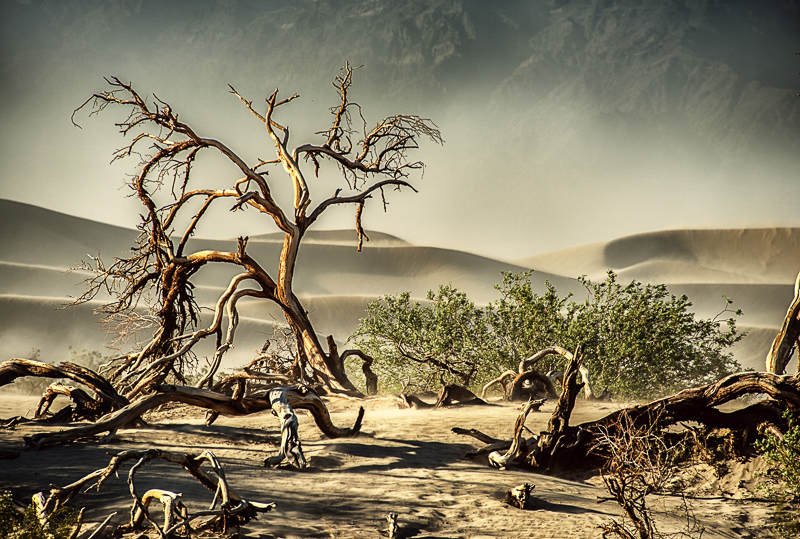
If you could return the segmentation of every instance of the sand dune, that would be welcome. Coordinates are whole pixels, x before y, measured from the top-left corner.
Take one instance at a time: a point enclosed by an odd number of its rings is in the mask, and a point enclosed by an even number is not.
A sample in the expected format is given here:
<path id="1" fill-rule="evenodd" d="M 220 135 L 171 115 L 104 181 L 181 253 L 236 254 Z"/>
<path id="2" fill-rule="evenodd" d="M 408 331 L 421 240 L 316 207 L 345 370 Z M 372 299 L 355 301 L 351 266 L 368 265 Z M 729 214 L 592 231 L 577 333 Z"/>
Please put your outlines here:
<path id="1" fill-rule="evenodd" d="M 414 245 L 388 234 L 369 232 L 371 239 L 360 253 L 356 251 L 357 238 L 353 230 L 309 231 L 298 257 L 295 288 L 321 336 L 332 334 L 342 345 L 364 315 L 367 303 L 383 295 L 410 291 L 415 299 L 423 299 L 426 292 L 448 282 L 466 292 L 473 301 L 484 305 L 498 297 L 493 285 L 501 280 L 501 272 L 534 268 L 533 287 L 542 293 L 546 279 L 563 294 L 572 292 L 579 301 L 586 295 L 574 277 L 583 274 L 600 281 L 610 267 L 618 272 L 620 283 L 632 280 L 667 284 L 673 294 L 687 294 L 700 317 L 715 317 L 725 306 L 725 296 L 746 313 L 738 322 L 752 333 L 734 352 L 744 366 L 759 369 L 771 340 L 780 325 L 792 295 L 791 285 L 800 266 L 800 229 L 781 229 L 664 231 L 644 234 L 542 254 L 508 263 L 465 252 Z M 54 310 L 82 292 L 81 282 L 88 273 L 66 271 L 89 254 L 100 254 L 107 261 L 124 253 L 136 236 L 136 231 L 106 225 L 15 202 L 0 200 L 0 353 L 4 357 L 28 355 L 33 347 L 41 349 L 43 358 L 66 358 L 68 345 L 75 349 L 103 350 L 110 339 L 91 312 L 99 302 L 66 311 Z M 229 368 L 244 363 L 271 333 L 274 321 L 283 322 L 282 313 L 267 301 L 246 300 L 239 305 L 242 318 L 235 349 L 228 354 L 225 364 Z M 230 278 L 238 272 L 230 265 L 206 266 L 194 279 L 196 300 L 208 314 Z M 250 238 L 247 251 L 269 269 L 276 267 L 282 241 L 280 234 L 267 234 Z M 235 250 L 236 241 L 196 239 L 189 245 L 193 249 Z M 212 353 L 201 348 L 200 356 Z"/>
<path id="2" fill-rule="evenodd" d="M 607 242 L 584 245 L 516 260 L 516 264 L 533 267 L 564 276 L 586 275 L 592 279 L 602 279 L 609 268 L 634 278 L 651 282 L 674 283 L 690 282 L 697 283 L 767 283 L 784 284 L 793 283 L 800 267 L 800 228 L 762 228 L 758 229 L 696 230 L 663 231 L 634 235 Z"/>
<path id="3" fill-rule="evenodd" d="M 68 348 L 106 351 L 105 346 L 111 339 L 92 314 L 99 301 L 68 311 L 56 310 L 83 292 L 82 281 L 90 274 L 66 271 L 88 255 L 100 254 L 106 262 L 123 254 L 136 238 L 136 232 L 19 203 L 0 200 L 0 353 L 4 357 L 29 356 L 32 348 L 41 349 L 43 359 L 58 361 L 68 358 Z M 355 329 L 367 303 L 382 295 L 410 291 L 418 298 L 441 284 L 450 283 L 464 290 L 477 301 L 486 303 L 494 298 L 493 285 L 501 279 L 500 271 L 522 271 L 521 267 L 464 252 L 414 246 L 387 234 L 368 232 L 371 238 L 361 253 L 357 252 L 355 231 L 309 231 L 299 256 L 295 290 L 306 306 L 320 335 L 333 334 L 341 344 Z M 284 321 L 281 312 L 266 301 L 243 301 L 235 349 L 226 356 L 225 367 L 232 367 L 246 362 L 272 331 L 273 321 Z M 205 267 L 194 279 L 196 300 L 209 311 L 236 270 L 233 266 L 218 265 Z M 249 239 L 248 252 L 267 267 L 276 266 L 282 240 L 279 235 L 269 234 Z M 191 249 L 235 250 L 236 240 L 192 240 Z M 211 353 L 200 348 L 199 355 Z"/>

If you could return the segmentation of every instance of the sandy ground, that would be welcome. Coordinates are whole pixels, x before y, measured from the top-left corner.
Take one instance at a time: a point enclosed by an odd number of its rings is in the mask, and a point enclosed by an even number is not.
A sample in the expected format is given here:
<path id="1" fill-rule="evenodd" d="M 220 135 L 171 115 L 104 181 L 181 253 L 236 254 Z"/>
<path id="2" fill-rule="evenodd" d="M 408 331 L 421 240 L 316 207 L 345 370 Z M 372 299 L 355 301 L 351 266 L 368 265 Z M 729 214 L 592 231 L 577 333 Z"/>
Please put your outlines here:
<path id="1" fill-rule="evenodd" d="M 221 418 L 209 428 L 193 409 L 167 414 L 148 429 L 122 430 L 111 443 L 88 442 L 23 452 L 18 459 L 0 461 L 0 489 L 10 490 L 18 502 L 53 484 L 64 486 L 109 463 L 106 452 L 153 447 L 196 454 L 208 448 L 222 461 L 231 487 L 246 499 L 276 503 L 278 507 L 240 530 L 244 537 L 274 537 L 379 538 L 386 529 L 386 514 L 395 512 L 406 538 L 487 538 L 494 537 L 593 538 L 602 536 L 598 525 L 620 516 L 619 508 L 613 502 L 597 503 L 607 493 L 598 477 L 576 474 L 568 479 L 529 474 L 520 470 L 498 471 L 463 458 L 465 452 L 481 446 L 480 442 L 451 433 L 451 427 L 471 427 L 497 437 L 509 438 L 518 409 L 510 405 L 456 408 L 434 411 L 399 410 L 389 401 L 368 401 L 361 436 L 351 439 L 325 440 L 309 416 L 301 415 L 301 438 L 311 467 L 302 473 L 285 467 L 265 469 L 262 461 L 275 453 L 279 437 L 278 423 L 268 412 L 239 418 Z M 705 532 L 703 538 L 770 537 L 768 520 L 771 505 L 752 499 L 752 474 L 756 461 L 732 465 L 729 473 L 718 479 L 709 467 L 694 466 L 689 503 Z M 190 512 L 207 508 L 213 496 L 176 465 L 156 461 L 137 474 L 137 489 L 160 488 L 181 492 Z M 130 497 L 125 484 L 129 463 L 117 479 L 111 480 L 100 491 L 79 495 L 72 504 L 87 508 L 87 522 L 97 523 L 115 510 L 120 523 L 129 517 Z M 666 512 L 657 518 L 662 531 L 676 531 L 684 524 L 676 512 L 681 496 L 652 496 L 652 505 Z M 525 482 L 535 483 L 533 510 L 518 510 L 501 502 L 507 489 Z M 37 398 L 0 395 L 0 418 L 32 413 Z M 22 424 L 12 431 L 0 431 L 0 450 L 21 449 L 23 435 L 44 430 L 41 425 Z M 334 422 L 342 427 L 353 423 L 359 402 L 335 401 L 330 404 Z M 605 415 L 619 405 L 578 403 L 572 422 L 580 422 Z M 554 404 L 550 403 L 528 417 L 527 426 L 534 432 L 544 429 Z"/>

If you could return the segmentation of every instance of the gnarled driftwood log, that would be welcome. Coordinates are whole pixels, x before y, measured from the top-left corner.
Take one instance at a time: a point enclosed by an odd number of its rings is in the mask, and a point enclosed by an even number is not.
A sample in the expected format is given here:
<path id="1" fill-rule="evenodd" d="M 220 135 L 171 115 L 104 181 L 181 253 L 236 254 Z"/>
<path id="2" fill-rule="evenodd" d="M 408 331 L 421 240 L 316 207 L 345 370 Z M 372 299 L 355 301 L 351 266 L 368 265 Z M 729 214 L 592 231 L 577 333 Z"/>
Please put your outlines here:
<path id="1" fill-rule="evenodd" d="M 76 427 L 58 432 L 47 432 L 34 434 L 25 438 L 26 443 L 31 447 L 39 447 L 66 442 L 106 432 L 113 432 L 139 417 L 145 412 L 168 402 L 180 402 L 208 409 L 221 414 L 238 416 L 273 409 L 269 394 L 256 396 L 236 398 L 207 390 L 185 386 L 159 385 L 156 393 L 142 398 L 90 425 Z M 319 429 L 329 438 L 349 437 L 358 435 L 365 410 L 361 408 L 353 428 L 339 428 L 332 423 L 327 408 L 318 395 L 305 386 L 290 386 L 283 389 L 288 404 L 294 409 L 306 409 L 311 413 Z"/>

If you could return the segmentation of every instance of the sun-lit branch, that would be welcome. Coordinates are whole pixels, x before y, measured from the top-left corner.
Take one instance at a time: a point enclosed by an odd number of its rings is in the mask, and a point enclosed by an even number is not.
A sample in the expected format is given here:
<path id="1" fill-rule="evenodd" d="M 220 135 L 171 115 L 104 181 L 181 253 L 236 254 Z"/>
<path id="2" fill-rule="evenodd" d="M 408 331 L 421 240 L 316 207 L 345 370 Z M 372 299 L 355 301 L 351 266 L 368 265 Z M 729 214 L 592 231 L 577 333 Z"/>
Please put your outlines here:
<path id="1" fill-rule="evenodd" d="M 417 149 L 419 136 L 441 144 L 441 134 L 431 121 L 414 116 L 398 115 L 384 119 L 368 132 L 360 106 L 349 99 L 354 69 L 347 63 L 333 83 L 340 101 L 332 110 L 332 126 L 320 132 L 326 141 L 321 145 L 302 144 L 289 151 L 290 127 L 274 120 L 276 110 L 297 100 L 296 93 L 281 99 L 277 88 L 266 100 L 266 109 L 263 113 L 231 86 L 230 91 L 264 127 L 275 148 L 275 158 L 259 159 L 251 165 L 227 143 L 216 138 L 204 136 L 181 120 L 174 107 L 156 96 L 144 96 L 120 78 L 107 78 L 108 90 L 94 94 L 72 114 L 91 106 L 90 117 L 111 106 L 122 108 L 128 114 L 115 125 L 128 142 L 113 153 L 114 160 L 138 157 L 136 172 L 125 182 L 142 205 L 138 236 L 128 255 L 114 259 L 108 266 L 97 256 L 77 268 L 92 272 L 83 294 L 72 302 L 76 305 L 106 296 L 111 298 L 98 310 L 122 337 L 149 330 L 150 337 L 137 345 L 139 350 L 125 355 L 111 365 L 113 379 L 132 396 L 164 382 L 169 375 L 183 381 L 186 362 L 194 363 L 193 346 L 208 336 L 217 335 L 215 357 L 202 383 L 212 380 L 223 354 L 232 346 L 238 319 L 236 304 L 241 297 L 258 297 L 278 304 L 297 343 L 299 364 L 306 365 L 316 380 L 335 390 L 358 392 L 345 375 L 340 359 L 324 352 L 306 312 L 292 288 L 300 242 L 309 226 L 330 206 L 355 203 L 359 250 L 367 237 L 362 222 L 364 204 L 379 190 L 386 210 L 385 187 L 414 189 L 408 180 L 409 172 L 422 168 L 422 162 L 407 160 L 408 151 Z M 239 238 L 237 250 L 192 250 L 194 236 L 219 200 L 231 200 L 230 211 L 254 210 L 273 222 L 285 235 L 277 270 L 271 274 L 246 252 L 247 238 Z M 200 308 L 195 300 L 193 278 L 208 265 L 237 265 L 241 271 L 217 299 L 211 323 L 200 330 Z M 340 190 L 311 210 L 311 191 L 303 171 L 306 161 L 313 163 L 315 173 L 329 159 L 337 165 L 348 187 L 358 192 L 342 196 Z M 198 186 L 193 170 L 200 152 L 205 150 L 222 155 L 238 176 L 214 186 Z M 263 170 L 264 166 L 281 163 L 294 192 L 292 207 L 281 207 L 273 197 L 270 183 L 277 180 Z M 228 316 L 228 332 L 223 342 L 221 326 L 223 310 Z M 357 112 L 362 129 L 353 130 L 352 121 Z M 252 281 L 247 290 L 236 289 L 243 280 Z"/>

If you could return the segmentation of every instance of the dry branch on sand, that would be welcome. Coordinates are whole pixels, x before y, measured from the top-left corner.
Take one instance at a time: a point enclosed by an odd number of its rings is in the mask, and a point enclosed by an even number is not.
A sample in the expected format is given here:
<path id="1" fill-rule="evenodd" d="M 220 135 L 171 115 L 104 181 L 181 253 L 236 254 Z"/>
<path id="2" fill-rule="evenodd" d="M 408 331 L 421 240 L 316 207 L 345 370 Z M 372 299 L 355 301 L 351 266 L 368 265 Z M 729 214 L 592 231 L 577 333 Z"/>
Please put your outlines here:
<path id="1" fill-rule="evenodd" d="M 95 419 L 111 411 L 116 410 L 128 405 L 129 401 L 118 393 L 112 384 L 102 376 L 87 368 L 73 363 L 64 362 L 57 366 L 37 361 L 26 359 L 11 359 L 0 363 L 0 387 L 9 384 L 21 377 L 41 377 L 55 379 L 69 379 L 84 385 L 95 392 L 94 398 L 88 396 L 85 392 L 79 393 L 52 386 L 46 391 L 40 403 L 36 415 L 37 419 L 43 417 L 49 405 L 57 394 L 65 394 L 71 397 L 80 411 L 83 419 Z"/>
<path id="2" fill-rule="evenodd" d="M 436 402 L 432 404 L 427 403 L 415 395 L 403 394 L 392 396 L 401 408 L 426 409 L 436 410 L 443 407 L 447 407 L 457 405 L 461 406 L 484 405 L 490 404 L 478 397 L 472 392 L 465 387 L 454 384 L 444 384 L 438 394 Z"/>
<path id="3" fill-rule="evenodd" d="M 757 431 L 767 429 L 780 433 L 785 431 L 786 423 L 782 415 L 784 408 L 800 412 L 800 380 L 793 376 L 748 372 L 730 375 L 716 383 L 686 390 L 645 404 L 637 405 L 614 412 L 600 419 L 575 426 L 569 424 L 570 416 L 582 384 L 577 384 L 578 365 L 574 359 L 568 364 L 563 390 L 546 430 L 517 445 L 527 448 L 520 451 L 503 464 L 520 464 L 539 472 L 555 473 L 561 470 L 581 468 L 601 468 L 608 457 L 596 449 L 599 438 L 615 433 L 621 423 L 620 416 L 626 416 L 625 424 L 635 428 L 646 426 L 662 431 L 670 426 L 686 422 L 696 422 L 711 428 L 725 428 L 753 440 Z M 740 397 L 759 394 L 769 396 L 771 400 L 759 402 L 731 412 L 723 412 L 717 407 Z M 522 432 L 519 426 L 515 428 L 515 438 Z M 460 433 L 469 433 L 461 429 Z"/>
<path id="4" fill-rule="evenodd" d="M 157 393 L 142 398 L 95 423 L 54 432 L 37 433 L 24 438 L 29 447 L 39 448 L 48 445 L 69 442 L 74 440 L 107 432 L 112 434 L 149 410 L 168 402 L 179 402 L 208 409 L 216 413 L 227 415 L 245 415 L 271 409 L 281 422 L 282 432 L 281 454 L 302 468 L 305 462 L 298 454 L 297 422 L 292 409 L 304 409 L 310 412 L 320 430 L 329 438 L 350 437 L 359 434 L 364 411 L 361 406 L 353 428 L 339 428 L 332 423 L 327 408 L 318 395 L 305 386 L 292 386 L 274 389 L 257 396 L 230 396 L 206 390 L 183 386 L 162 385 L 156 387 Z M 270 460 L 271 466 L 278 463 Z"/>
<path id="5" fill-rule="evenodd" d="M 110 477 L 118 475 L 120 467 L 127 461 L 135 461 L 129 472 L 127 482 L 133 501 L 129 523 L 118 528 L 113 534 L 123 534 L 141 529 L 145 519 L 155 528 L 161 537 L 168 538 L 183 527 L 188 536 L 193 531 L 211 530 L 224 534 L 232 527 L 243 525 L 260 513 L 269 511 L 275 507 L 275 503 L 264 503 L 245 500 L 229 486 L 223 469 L 216 456 L 211 451 L 204 451 L 199 455 L 176 453 L 155 449 L 123 451 L 114 455 L 108 465 L 64 487 L 52 486 L 49 495 L 41 508 L 41 513 L 45 515 L 52 513 L 71 500 L 88 484 L 87 491 L 93 488 L 99 491 L 101 487 Z M 151 489 L 141 496 L 136 491 L 134 476 L 144 465 L 155 459 L 159 459 L 180 465 L 205 488 L 215 494 L 209 510 L 189 514 L 179 495 L 167 490 Z M 149 516 L 148 507 L 153 500 L 161 501 L 164 512 L 164 520 L 162 526 Z M 210 472 L 203 469 L 202 464 L 210 464 Z M 109 519 L 94 531 L 102 530 Z M 193 522 L 201 518 L 205 520 L 193 526 Z M 79 526 L 74 535 L 78 536 Z"/>

